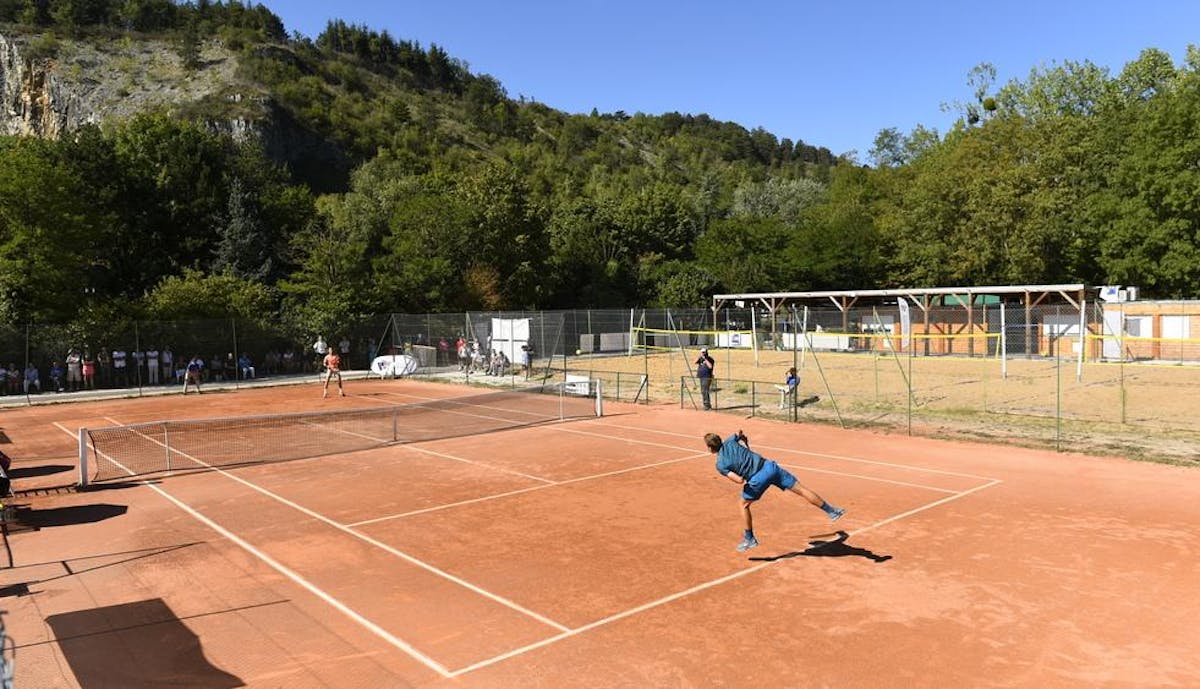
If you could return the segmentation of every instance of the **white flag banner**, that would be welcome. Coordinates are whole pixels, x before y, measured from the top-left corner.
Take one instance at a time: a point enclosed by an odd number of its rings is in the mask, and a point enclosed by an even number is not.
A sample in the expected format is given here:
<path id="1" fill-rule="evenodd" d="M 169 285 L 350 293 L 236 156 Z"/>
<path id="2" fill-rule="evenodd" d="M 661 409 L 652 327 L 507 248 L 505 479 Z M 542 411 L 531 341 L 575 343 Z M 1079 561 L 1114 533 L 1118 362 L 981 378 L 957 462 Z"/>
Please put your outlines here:
<path id="1" fill-rule="evenodd" d="M 903 339 L 902 351 L 911 351 L 912 340 L 910 307 L 906 298 L 901 297 L 898 302 Z"/>

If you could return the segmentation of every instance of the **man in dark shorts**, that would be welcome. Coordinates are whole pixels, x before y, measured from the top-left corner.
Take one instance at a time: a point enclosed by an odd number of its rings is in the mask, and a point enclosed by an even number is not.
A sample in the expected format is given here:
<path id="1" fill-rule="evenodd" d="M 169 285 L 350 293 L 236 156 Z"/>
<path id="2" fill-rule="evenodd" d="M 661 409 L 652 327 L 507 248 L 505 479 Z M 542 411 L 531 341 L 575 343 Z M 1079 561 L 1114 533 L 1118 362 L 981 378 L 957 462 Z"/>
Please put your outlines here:
<path id="1" fill-rule="evenodd" d="M 699 356 L 695 362 L 696 368 L 696 375 L 700 384 L 703 407 L 706 411 L 712 409 L 711 400 L 711 384 L 712 384 L 715 361 L 709 354 L 707 347 L 701 347 Z"/>
<path id="2" fill-rule="evenodd" d="M 782 490 L 794 492 L 825 512 L 834 522 L 844 514 L 844 510 L 828 503 L 814 492 L 800 484 L 793 475 L 773 461 L 769 460 L 750 450 L 747 436 L 740 430 L 724 441 L 715 432 L 704 435 L 705 444 L 711 452 L 717 455 L 716 468 L 719 473 L 735 483 L 743 485 L 741 497 L 744 520 L 744 539 L 736 548 L 739 552 L 755 548 L 759 544 L 753 532 L 751 505 L 760 498 L 772 484 Z"/>

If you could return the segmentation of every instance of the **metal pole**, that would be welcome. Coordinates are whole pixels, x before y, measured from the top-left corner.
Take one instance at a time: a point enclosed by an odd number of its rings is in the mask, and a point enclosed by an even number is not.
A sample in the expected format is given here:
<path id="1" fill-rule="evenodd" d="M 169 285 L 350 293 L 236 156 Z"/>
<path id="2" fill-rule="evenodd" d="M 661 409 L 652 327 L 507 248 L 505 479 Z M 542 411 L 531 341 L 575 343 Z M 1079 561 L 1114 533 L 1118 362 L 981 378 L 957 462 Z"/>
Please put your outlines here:
<path id="1" fill-rule="evenodd" d="M 911 391 L 912 385 L 912 371 L 913 353 L 912 348 L 910 345 L 908 355 L 908 381 L 910 388 L 910 392 L 908 396 L 908 435 L 912 436 L 913 395 Z"/>
<path id="2" fill-rule="evenodd" d="M 792 353 L 793 357 L 792 365 L 797 371 L 798 382 L 789 407 L 789 420 L 795 422 L 798 417 L 798 402 L 800 369 L 797 364 L 797 354 L 799 350 L 799 336 L 795 305 L 791 309 L 791 327 L 793 339 Z M 807 307 L 805 307 L 805 320 L 807 320 Z"/>
<path id="3" fill-rule="evenodd" d="M 1080 301 L 1079 334 L 1079 349 L 1076 374 L 1078 382 L 1082 382 L 1084 356 L 1087 338 L 1086 325 L 1086 308 L 1087 300 L 1085 298 Z"/>
<path id="4" fill-rule="evenodd" d="M 1007 330 L 1005 305 L 1001 301 L 1000 308 L 1000 339 L 1001 361 L 1001 369 L 1002 379 L 1007 379 Z"/>
<path id="5" fill-rule="evenodd" d="M 239 362 L 239 352 L 236 328 L 236 319 L 231 317 L 231 327 L 233 344 L 234 366 L 234 375 L 235 389 L 241 389 L 238 382 L 242 372 Z M 331 346 L 336 346 L 331 343 Z"/>
<path id="6" fill-rule="evenodd" d="M 1056 333 L 1052 338 L 1051 343 L 1052 347 L 1051 350 L 1055 360 L 1056 384 L 1056 450 L 1061 451 L 1061 437 L 1062 415 L 1061 410 L 1062 406 L 1061 393 L 1062 386 L 1061 381 L 1061 361 L 1060 352 L 1062 333 Z M 1056 308 L 1056 323 L 1061 325 L 1061 306 Z M 1059 325 L 1056 327 L 1063 327 Z"/>
<path id="7" fill-rule="evenodd" d="M 28 369 L 30 362 L 30 326 L 27 322 L 26 328 L 25 347 L 25 368 Z M 32 403 L 29 394 L 29 381 L 26 379 L 23 384 L 27 405 L 31 405 Z M 41 380 L 39 371 L 39 379 L 38 383 L 40 392 L 42 389 Z"/>
<path id="8" fill-rule="evenodd" d="M 755 367 L 758 368 L 759 364 L 759 354 L 757 344 L 757 330 L 755 309 L 751 306 L 750 311 L 752 327 L 752 346 L 753 350 Z"/>
<path id="9" fill-rule="evenodd" d="M 141 366 L 137 353 L 143 353 L 144 360 L 144 353 L 141 348 L 140 341 L 140 332 L 136 320 L 134 324 L 135 330 L 135 351 L 130 354 L 136 368 L 136 374 L 138 389 L 138 397 L 142 395 Z"/>
<path id="10" fill-rule="evenodd" d="M 809 342 L 806 335 L 807 331 L 807 326 L 809 318 L 809 308 L 806 304 L 804 311 L 803 321 L 801 325 L 801 332 L 795 334 L 796 338 L 803 336 L 805 337 L 805 343 Z M 800 362 L 802 368 L 804 364 L 805 347 L 800 347 Z"/>

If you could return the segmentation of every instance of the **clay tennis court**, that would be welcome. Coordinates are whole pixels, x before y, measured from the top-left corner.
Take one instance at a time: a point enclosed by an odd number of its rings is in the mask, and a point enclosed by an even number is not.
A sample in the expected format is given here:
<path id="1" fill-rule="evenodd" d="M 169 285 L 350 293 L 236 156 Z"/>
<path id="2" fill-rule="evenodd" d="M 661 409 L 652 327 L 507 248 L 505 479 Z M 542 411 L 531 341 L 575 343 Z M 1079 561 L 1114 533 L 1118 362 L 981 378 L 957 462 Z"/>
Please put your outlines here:
<path id="1" fill-rule="evenodd" d="M 0 571 L 0 608 L 16 648 L 16 687 L 583 687 L 1187 687 L 1200 685 L 1200 529 L 1200 483 L 1196 469 L 989 445 L 979 445 L 606 401 L 605 416 L 286 461 L 104 482 L 85 492 L 62 488 L 76 480 L 76 429 L 157 420 L 393 406 L 477 393 L 478 389 L 405 381 L 348 382 L 349 398 L 323 400 L 314 385 L 33 407 L 5 411 L 3 425 L 24 520 L 7 533 L 8 567 Z M 759 548 L 735 553 L 741 533 L 737 487 L 716 475 L 700 435 L 742 428 L 754 448 L 848 511 L 834 536 L 828 518 L 796 496 L 772 491 L 754 508 Z"/>

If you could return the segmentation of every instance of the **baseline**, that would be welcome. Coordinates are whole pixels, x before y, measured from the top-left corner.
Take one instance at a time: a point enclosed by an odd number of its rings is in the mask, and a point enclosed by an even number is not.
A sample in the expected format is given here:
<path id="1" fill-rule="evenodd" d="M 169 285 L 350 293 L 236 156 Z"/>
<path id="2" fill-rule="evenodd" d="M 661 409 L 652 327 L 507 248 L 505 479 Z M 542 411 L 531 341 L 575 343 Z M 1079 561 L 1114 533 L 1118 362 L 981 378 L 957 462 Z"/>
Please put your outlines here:
<path id="1" fill-rule="evenodd" d="M 989 476 L 944 470 L 850 456 L 816 452 L 791 448 L 762 445 L 764 449 L 823 458 L 904 469 L 912 471 L 974 479 L 986 482 L 1001 480 Z M 692 435 L 656 429 L 649 429 L 597 421 L 596 425 L 681 437 L 693 438 Z"/>
<path id="2" fill-rule="evenodd" d="M 565 631 L 567 627 L 536 612 L 528 609 L 512 601 L 485 590 L 471 583 L 353 529 L 328 517 L 277 494 L 221 468 L 210 465 L 195 457 L 179 452 L 180 455 L 223 476 L 243 485 L 276 501 L 352 536 L 421 568 L 513 610 L 526 615 L 548 626 Z M 149 440 L 166 448 L 166 445 L 148 436 L 144 436 Z M 109 421 L 118 425 L 123 425 L 110 417 L 104 417 Z"/>
<path id="3" fill-rule="evenodd" d="M 148 487 L 201 523 L 247 552 L 304 589 L 386 642 L 440 675 L 447 678 L 453 676 L 445 666 L 422 653 L 410 644 L 392 634 L 303 577 L 298 573 L 279 562 L 247 541 L 226 529 L 208 517 L 149 480 L 142 480 L 136 482 Z M 106 459 L 132 475 L 132 471 L 113 458 L 105 455 Z M 57 422 L 53 424 L 70 436 L 77 437 L 77 435 Z"/>
<path id="4" fill-rule="evenodd" d="M 450 676 L 457 677 L 527 653 L 606 625 L 661 606 L 762 570 L 779 561 L 765 561 L 719 578 L 699 584 L 684 590 L 560 633 L 557 635 L 478 662 L 468 666 L 451 671 Z M 1003 482 L 997 479 L 991 482 L 962 491 L 953 495 L 878 521 L 846 533 L 853 535 L 867 532 L 991 487 Z"/>

